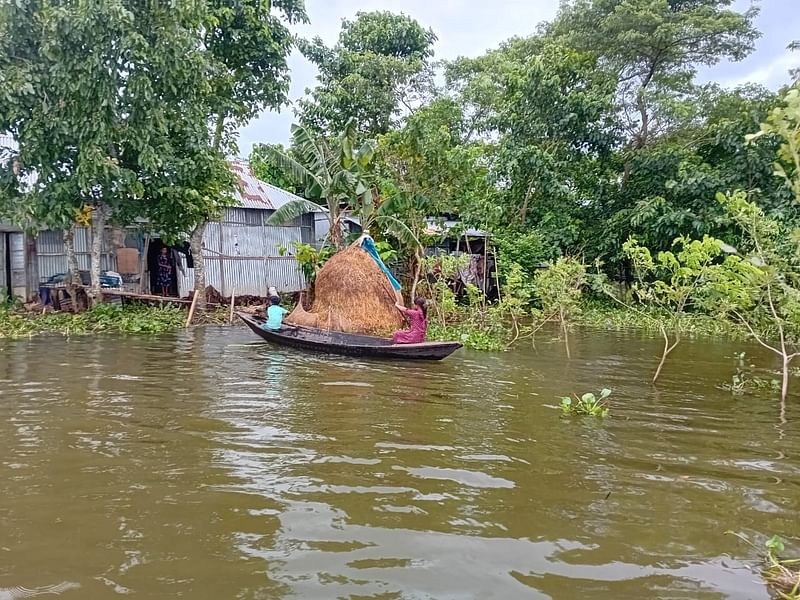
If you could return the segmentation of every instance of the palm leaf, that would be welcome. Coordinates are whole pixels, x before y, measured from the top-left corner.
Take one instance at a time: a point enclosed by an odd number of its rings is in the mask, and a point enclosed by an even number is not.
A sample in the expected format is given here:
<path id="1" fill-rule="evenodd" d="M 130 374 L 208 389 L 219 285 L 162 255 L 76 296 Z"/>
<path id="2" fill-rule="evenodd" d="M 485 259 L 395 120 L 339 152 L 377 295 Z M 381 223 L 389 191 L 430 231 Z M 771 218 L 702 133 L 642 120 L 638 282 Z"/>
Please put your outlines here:
<path id="1" fill-rule="evenodd" d="M 293 151 L 298 155 L 299 162 L 305 166 L 309 172 L 313 173 L 318 179 L 327 171 L 326 146 L 323 141 L 317 141 L 309 130 L 301 125 L 293 124 L 291 128 L 292 142 Z"/>
<path id="2" fill-rule="evenodd" d="M 424 248 L 419 240 L 410 227 L 395 217 L 387 215 L 378 215 L 375 219 L 376 223 L 387 232 L 397 239 L 400 243 L 408 247 L 415 247 L 424 253 Z"/>
<path id="3" fill-rule="evenodd" d="M 359 166 L 363 169 L 367 167 L 374 157 L 377 147 L 375 140 L 367 140 L 362 145 L 356 154 L 356 160 Z"/>
<path id="4" fill-rule="evenodd" d="M 314 212 L 320 209 L 319 205 L 308 200 L 302 199 L 298 199 L 289 202 L 277 210 L 270 217 L 267 222 L 267 225 L 282 225 L 299 217 L 305 214 Z"/>
<path id="5" fill-rule="evenodd" d="M 304 187 L 306 195 L 313 197 L 321 197 L 322 193 L 322 186 L 315 174 L 298 161 L 290 157 L 286 154 L 274 148 L 270 147 L 266 149 L 270 160 L 281 170 Z"/>

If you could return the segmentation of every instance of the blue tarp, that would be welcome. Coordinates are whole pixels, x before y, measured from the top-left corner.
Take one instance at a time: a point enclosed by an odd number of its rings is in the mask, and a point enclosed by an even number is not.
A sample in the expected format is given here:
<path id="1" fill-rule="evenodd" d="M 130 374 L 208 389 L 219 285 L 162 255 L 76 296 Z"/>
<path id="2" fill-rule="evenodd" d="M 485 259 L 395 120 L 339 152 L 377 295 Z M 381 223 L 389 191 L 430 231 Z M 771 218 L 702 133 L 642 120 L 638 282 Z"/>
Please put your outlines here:
<path id="1" fill-rule="evenodd" d="M 371 255 L 381 269 L 386 275 L 394 289 L 398 291 L 401 289 L 401 285 L 390 272 L 383 262 L 372 239 L 368 237 L 361 241 L 362 248 Z"/>

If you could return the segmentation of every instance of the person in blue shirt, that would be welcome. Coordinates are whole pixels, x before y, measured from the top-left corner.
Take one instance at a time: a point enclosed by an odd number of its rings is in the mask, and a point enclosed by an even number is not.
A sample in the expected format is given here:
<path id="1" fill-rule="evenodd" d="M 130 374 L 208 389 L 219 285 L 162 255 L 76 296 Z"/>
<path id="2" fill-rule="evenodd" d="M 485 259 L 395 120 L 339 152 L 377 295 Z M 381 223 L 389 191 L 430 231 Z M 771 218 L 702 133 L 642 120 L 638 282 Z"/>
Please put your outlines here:
<path id="1" fill-rule="evenodd" d="M 281 330 L 283 318 L 289 311 L 280 306 L 280 298 L 277 296 L 272 296 L 270 299 L 271 304 L 266 311 L 267 319 L 262 328 L 269 330 L 276 331 Z"/>

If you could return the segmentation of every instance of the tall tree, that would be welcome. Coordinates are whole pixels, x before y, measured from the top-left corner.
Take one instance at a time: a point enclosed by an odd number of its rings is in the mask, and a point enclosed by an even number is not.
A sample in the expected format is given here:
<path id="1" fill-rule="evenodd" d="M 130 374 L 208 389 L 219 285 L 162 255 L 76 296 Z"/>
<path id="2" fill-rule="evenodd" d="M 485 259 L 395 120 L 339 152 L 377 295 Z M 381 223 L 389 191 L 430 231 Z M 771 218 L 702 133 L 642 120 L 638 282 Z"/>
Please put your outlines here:
<path id="1" fill-rule="evenodd" d="M 196 42 L 206 13 L 195 3 L 174 6 L 118 0 L 103 2 L 54 3 L 42 1 L 0 4 L 0 130 L 9 131 L 19 144 L 19 150 L 3 168 L 5 206 L 21 220 L 69 230 L 81 209 L 90 209 L 94 234 L 92 250 L 92 298 L 99 301 L 100 248 L 105 220 L 146 213 L 144 205 L 159 195 L 157 189 L 165 185 L 175 168 L 175 156 L 193 157 L 203 153 L 203 159 L 220 162 L 221 156 L 204 154 L 210 143 L 206 115 L 210 65 Z M 178 151 L 175 146 L 176 137 L 187 141 Z"/>
<path id="2" fill-rule="evenodd" d="M 209 77 L 211 92 L 207 118 L 213 130 L 213 150 L 232 154 L 236 149 L 235 136 L 237 129 L 266 108 L 276 108 L 286 102 L 290 78 L 287 59 L 294 42 L 288 25 L 308 21 L 303 0 L 213 0 L 207 4 L 208 9 L 200 42 L 213 69 Z M 202 252 L 202 240 L 208 221 L 217 215 L 226 204 L 224 195 L 219 203 L 197 213 L 197 219 L 192 223 L 191 248 L 195 263 L 194 273 L 195 279 L 194 286 L 200 310 L 205 307 L 205 265 Z"/>
<path id="3" fill-rule="evenodd" d="M 555 252 L 575 250 L 582 230 L 581 215 L 588 201 L 604 190 L 604 162 L 617 141 L 613 112 L 614 79 L 598 65 L 595 57 L 539 37 L 513 40 L 477 59 L 461 59 L 447 66 L 448 83 L 465 106 L 469 127 L 493 145 L 488 162 L 497 193 L 495 203 L 486 210 L 487 226 L 524 232 L 533 226 L 541 228 Z"/>
<path id="4" fill-rule="evenodd" d="M 298 113 L 302 124 L 317 131 L 332 134 L 340 132 L 351 117 L 356 119 L 360 132 L 369 137 L 388 132 L 402 110 L 409 110 L 430 83 L 429 60 L 433 54 L 432 46 L 436 39 L 434 32 L 425 29 L 412 17 L 385 12 L 358 12 L 354 21 L 344 20 L 338 42 L 333 48 L 326 47 L 320 38 L 300 43 L 301 50 L 319 69 L 318 86 L 307 91 L 307 97 L 300 100 Z"/>
<path id="5" fill-rule="evenodd" d="M 698 67 L 714 65 L 723 59 L 738 61 L 747 56 L 759 34 L 752 24 L 759 10 L 754 6 L 742 13 L 730 8 L 735 0 L 567 0 L 555 21 L 546 30 L 567 45 L 597 55 L 603 64 L 615 72 L 618 80 L 618 99 L 622 120 L 628 135 L 628 148 L 634 150 L 644 148 L 660 133 L 669 128 L 671 115 L 668 109 L 671 100 L 689 91 Z"/>

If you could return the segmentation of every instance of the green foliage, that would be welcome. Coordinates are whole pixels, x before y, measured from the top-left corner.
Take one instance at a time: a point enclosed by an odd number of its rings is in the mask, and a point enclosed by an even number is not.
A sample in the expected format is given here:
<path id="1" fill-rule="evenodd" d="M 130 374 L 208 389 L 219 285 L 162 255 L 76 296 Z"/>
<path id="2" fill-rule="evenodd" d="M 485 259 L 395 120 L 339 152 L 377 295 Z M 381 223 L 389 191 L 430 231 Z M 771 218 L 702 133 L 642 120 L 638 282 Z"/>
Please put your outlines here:
<path id="1" fill-rule="evenodd" d="M 291 155 L 274 146 L 265 146 L 266 156 L 274 166 L 303 188 L 305 196 L 326 205 L 330 228 L 331 241 L 337 250 L 342 247 L 343 241 L 343 221 L 348 209 L 357 211 L 362 218 L 362 225 L 366 228 L 374 217 L 374 207 L 375 201 L 370 174 L 370 166 L 375 153 L 375 141 L 368 140 L 357 146 L 357 133 L 355 121 L 351 118 L 336 138 L 330 140 L 300 125 L 292 125 L 292 144 Z M 281 207 L 269 218 L 269 224 L 280 225 L 296 218 L 302 214 L 318 210 L 319 205 L 307 200 L 294 200 Z"/>
<path id="2" fill-rule="evenodd" d="M 639 302 L 662 308 L 672 314 L 679 314 L 685 311 L 702 291 L 713 261 L 722 254 L 722 242 L 706 235 L 702 240 L 694 240 L 682 236 L 673 241 L 673 251 L 661 251 L 653 258 L 649 249 L 640 245 L 635 239 L 628 240 L 623 246 L 623 250 L 632 263 L 638 280 L 632 286 L 633 293 Z"/>
<path id="3" fill-rule="evenodd" d="M 800 202 L 800 88 L 794 87 L 787 92 L 780 105 L 774 108 L 770 114 L 767 122 L 763 123 L 758 133 L 748 136 L 748 141 L 754 141 L 763 136 L 774 136 L 781 140 L 778 152 L 778 159 L 774 165 L 776 174 L 786 182 L 793 192 L 796 200 Z"/>
<path id="4" fill-rule="evenodd" d="M 565 322 L 578 311 L 583 287 L 586 282 L 586 268 L 580 260 L 568 257 L 562 257 L 539 272 L 534 278 L 535 292 L 541 304 L 542 312 L 550 317 L 558 317 L 561 322 Z"/>
<path id="5" fill-rule="evenodd" d="M 787 559 L 782 556 L 786 550 L 786 543 L 784 539 L 777 535 L 772 536 L 764 542 L 765 551 L 759 548 L 742 533 L 727 531 L 727 533 L 735 536 L 762 554 L 764 566 L 761 574 L 776 596 L 784 600 L 800 600 L 800 559 Z"/>
<path id="6" fill-rule="evenodd" d="M 261 143 L 254 146 L 249 158 L 249 166 L 257 178 L 289 192 L 298 193 L 300 187 L 295 179 L 291 175 L 291 173 L 281 168 L 272 158 L 276 153 L 286 154 L 291 156 L 291 150 L 287 151 L 281 144 L 265 144 Z"/>
<path id="7" fill-rule="evenodd" d="M 603 417 L 607 416 L 609 411 L 606 400 L 612 393 L 610 389 L 603 388 L 597 397 L 592 393 L 586 393 L 579 397 L 575 394 L 574 397 L 567 396 L 561 397 L 560 408 L 565 415 L 585 415 L 599 417 Z"/>
<path id="8" fill-rule="evenodd" d="M 393 248 L 389 242 L 385 241 L 379 241 L 375 243 L 375 247 L 381 259 L 384 263 L 389 263 L 393 261 L 397 258 L 398 254 L 397 250 Z"/>
<path id="9" fill-rule="evenodd" d="M 460 59 L 446 66 L 448 85 L 458 91 L 465 113 L 471 115 L 467 130 L 480 134 L 487 140 L 497 140 L 480 161 L 489 165 L 489 180 L 494 186 L 493 194 L 485 194 L 478 223 L 495 230 L 528 231 L 533 224 L 552 250 L 551 258 L 577 249 L 586 194 L 595 194 L 604 167 L 601 160 L 607 156 L 616 139 L 615 127 L 612 121 L 614 81 L 607 72 L 600 68 L 595 57 L 542 38 L 514 39 L 477 59 Z"/>
<path id="10" fill-rule="evenodd" d="M 335 252 L 331 247 L 323 247 L 320 251 L 308 244 L 293 241 L 294 255 L 301 268 L 306 280 L 309 284 L 314 281 L 318 272 L 327 261 Z"/>
<path id="11" fill-rule="evenodd" d="M 354 117 L 361 132 L 369 137 L 388 132 L 400 110 L 401 105 L 408 105 L 429 85 L 428 60 L 432 55 L 432 44 L 437 39 L 431 30 L 426 30 L 410 17 L 386 12 L 358 12 L 354 21 L 344 20 L 338 42 L 333 48 L 326 47 L 320 38 L 299 43 L 302 53 L 317 66 L 319 85 L 299 102 L 300 122 L 314 130 L 331 134 L 342 130 L 349 119 Z"/>
<path id="12" fill-rule="evenodd" d="M 648 306 L 626 306 L 608 299 L 604 302 L 584 300 L 574 321 L 577 325 L 605 330 L 628 331 L 639 331 L 651 334 L 660 334 L 662 324 L 675 317 L 668 312 Z M 731 340 L 745 340 L 749 335 L 744 327 L 730 320 L 720 318 L 703 312 L 682 313 L 677 318 L 679 322 L 678 326 L 683 336 L 694 338 L 723 338 Z"/>
<path id="13" fill-rule="evenodd" d="M 713 270 L 708 289 L 707 309 L 722 316 L 735 318 L 745 326 L 757 342 L 781 357 L 783 366 L 782 398 L 787 398 L 790 363 L 800 352 L 800 259 L 795 236 L 790 235 L 778 221 L 766 217 L 761 209 L 749 200 L 743 191 L 727 195 L 719 194 L 717 199 L 726 209 L 743 234 L 744 256 L 731 256 Z"/>
<path id="14" fill-rule="evenodd" d="M 531 291 L 519 267 L 507 280 L 501 294 L 502 300 L 496 303 L 488 303 L 482 292 L 475 285 L 467 285 L 463 297 L 458 297 L 454 290 L 456 281 L 469 261 L 468 255 L 427 257 L 422 262 L 422 279 L 417 292 L 430 299 L 428 336 L 432 339 L 461 341 L 467 347 L 479 350 L 492 351 L 507 350 L 516 340 L 533 335 L 529 322 L 532 315 L 529 306 Z"/>
<path id="15" fill-rule="evenodd" d="M 564 3 L 549 32 L 563 43 L 601 57 L 618 79 L 618 96 L 622 111 L 623 124 L 630 137 L 629 146 L 634 149 L 644 148 L 670 124 L 670 103 L 688 90 L 698 65 L 713 65 L 723 59 L 741 60 L 751 51 L 759 34 L 752 25 L 758 11 L 754 7 L 743 13 L 729 9 L 730 0 L 698 0 L 670 2 L 663 0 L 573 0 Z"/>
<path id="16" fill-rule="evenodd" d="M 165 239 L 176 239 L 218 213 L 232 202 L 233 178 L 224 157 L 235 149 L 235 128 L 266 107 L 276 107 L 285 101 L 289 78 L 286 62 L 293 40 L 286 24 L 306 20 L 302 0 L 232 0 L 173 4 L 111 0 L 99 3 L 14 2 L 0 4 L 0 131 L 11 132 L 20 150 L 0 160 L 0 211 L 24 226 L 69 227 L 85 205 L 110 208 L 111 219 L 124 226 L 144 217 Z M 28 182 L 35 178 L 36 186 L 29 189 Z"/>
<path id="17" fill-rule="evenodd" d="M 49 313 L 42 315 L 31 315 L 16 311 L 9 307 L 0 306 L 0 338 L 21 338 L 46 333 L 57 333 L 65 336 L 90 334 L 102 332 L 111 332 L 127 334 L 158 334 L 184 327 L 185 312 L 177 308 L 166 306 L 159 307 L 139 305 L 134 305 L 123 308 L 109 304 L 102 304 L 80 314 L 62 313 Z"/>
<path id="18" fill-rule="evenodd" d="M 441 214 L 457 212 L 468 222 L 480 222 L 482 210 L 490 193 L 487 169 L 481 162 L 484 151 L 483 144 L 467 140 L 467 129 L 461 105 L 449 98 L 437 97 L 410 115 L 401 128 L 380 137 L 377 157 L 381 178 L 381 193 L 389 201 L 400 193 L 417 201 L 419 210 L 425 216 L 433 217 Z M 407 215 L 402 210 L 389 213 L 404 219 Z"/>

